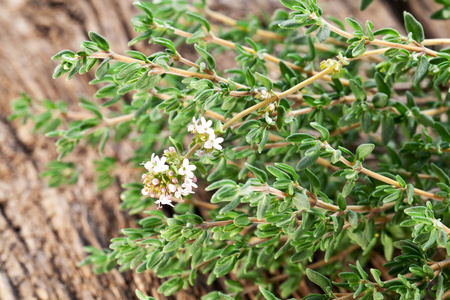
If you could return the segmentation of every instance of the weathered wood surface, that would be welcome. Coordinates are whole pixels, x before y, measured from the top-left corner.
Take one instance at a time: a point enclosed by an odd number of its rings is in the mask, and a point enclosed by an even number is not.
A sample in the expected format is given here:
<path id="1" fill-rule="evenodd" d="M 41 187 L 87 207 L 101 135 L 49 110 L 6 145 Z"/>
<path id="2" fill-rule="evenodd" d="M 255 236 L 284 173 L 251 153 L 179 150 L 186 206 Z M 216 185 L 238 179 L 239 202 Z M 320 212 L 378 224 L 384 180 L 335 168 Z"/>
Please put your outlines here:
<path id="1" fill-rule="evenodd" d="M 121 174 L 114 185 L 105 192 L 98 193 L 93 182 L 94 174 L 93 160 L 98 159 L 96 150 L 81 147 L 71 156 L 82 172 L 79 182 L 74 186 L 48 190 L 44 181 L 38 177 L 47 163 L 56 157 L 53 142 L 42 136 L 32 134 L 30 126 L 24 126 L 17 122 L 7 123 L 10 102 L 24 92 L 35 100 L 42 98 L 66 101 L 72 110 L 78 110 L 77 100 L 80 95 L 90 97 L 96 90 L 87 82 L 94 77 L 92 73 L 76 77 L 67 83 L 63 78 L 52 81 L 51 77 L 55 64 L 49 58 L 61 49 L 78 49 L 80 42 L 86 39 L 89 29 L 108 37 L 112 48 L 119 52 L 125 50 L 127 41 L 135 35 L 128 21 L 136 12 L 132 5 L 133 0 L 86 0 L 74 1 L 52 0 L 2 0 L 0 14 L 0 58 L 1 62 L 0 77 L 0 300 L 23 299 L 135 299 L 134 289 L 138 288 L 160 299 L 166 299 L 155 292 L 162 281 L 150 273 L 138 274 L 128 272 L 121 274 L 116 271 L 96 277 L 88 267 L 77 268 L 76 264 L 86 256 L 81 247 L 88 245 L 107 247 L 109 239 L 118 235 L 119 228 L 133 226 L 135 219 L 118 210 L 120 185 L 137 174 Z M 355 8 L 360 2 L 355 0 L 335 1 L 318 0 L 324 5 L 324 13 L 342 18 L 351 15 L 363 22 L 369 17 L 378 28 L 387 26 L 402 27 L 398 12 L 381 0 L 376 1 L 367 12 L 359 13 Z M 267 12 L 279 7 L 277 0 L 265 1 L 217 0 L 210 6 L 229 15 L 245 17 L 249 10 L 256 13 L 262 6 Z M 450 36 L 448 22 L 425 24 L 428 37 Z M 417 15 L 428 14 L 434 1 L 410 1 L 409 10 Z M 205 287 L 200 284 L 189 292 L 181 291 L 174 298 L 181 299 L 198 299 L 205 291 Z M 117 157 L 127 158 L 132 150 L 130 145 L 122 144 L 114 147 Z"/>

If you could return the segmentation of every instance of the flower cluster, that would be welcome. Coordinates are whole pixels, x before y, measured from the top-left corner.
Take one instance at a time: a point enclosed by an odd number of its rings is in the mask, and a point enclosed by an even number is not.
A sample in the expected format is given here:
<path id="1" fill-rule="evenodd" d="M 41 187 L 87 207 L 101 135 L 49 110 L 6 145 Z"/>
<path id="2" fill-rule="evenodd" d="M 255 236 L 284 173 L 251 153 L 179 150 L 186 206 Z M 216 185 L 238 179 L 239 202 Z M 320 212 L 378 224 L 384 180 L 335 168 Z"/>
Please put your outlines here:
<path id="1" fill-rule="evenodd" d="M 211 120 L 206 121 L 204 117 L 196 120 L 194 116 L 191 124 L 188 125 L 188 131 L 196 135 L 193 141 L 203 146 L 201 149 L 197 151 L 197 156 L 202 156 L 206 153 L 212 152 L 214 149 L 221 150 L 222 148 L 221 143 L 225 140 L 221 137 L 216 137 L 216 133 L 214 129 L 210 127 L 213 125 Z"/>
<path id="2" fill-rule="evenodd" d="M 166 150 L 165 151 L 161 158 L 153 153 L 150 161 L 144 162 L 142 164 L 149 172 L 142 174 L 142 182 L 145 184 L 141 192 L 144 195 L 160 199 L 155 202 L 159 208 L 163 205 L 168 205 L 173 206 L 171 198 L 174 197 L 182 200 L 182 196 L 186 196 L 193 193 L 193 188 L 197 188 L 196 182 L 197 180 L 193 172 L 196 168 L 196 166 L 190 164 L 189 160 L 180 156 L 173 146 Z"/>
<path id="3" fill-rule="evenodd" d="M 335 74 L 340 72 L 343 64 L 333 59 L 328 59 L 323 61 L 320 64 L 320 68 L 323 70 L 329 68 L 333 68 L 333 69 L 332 73 Z"/>

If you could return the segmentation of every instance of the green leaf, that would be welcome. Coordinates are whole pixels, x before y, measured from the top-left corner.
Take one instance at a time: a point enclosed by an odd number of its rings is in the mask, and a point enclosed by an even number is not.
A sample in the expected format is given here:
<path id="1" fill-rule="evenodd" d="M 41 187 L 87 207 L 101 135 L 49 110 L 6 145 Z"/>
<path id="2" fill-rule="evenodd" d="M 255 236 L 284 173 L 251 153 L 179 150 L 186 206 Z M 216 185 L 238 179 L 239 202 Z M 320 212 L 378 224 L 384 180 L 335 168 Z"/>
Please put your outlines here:
<path id="1" fill-rule="evenodd" d="M 339 207 L 339 208 L 341 211 L 345 211 L 347 206 L 346 200 L 344 196 L 343 197 L 342 193 L 339 193 L 337 199 L 337 203 Z"/>
<path id="2" fill-rule="evenodd" d="M 281 73 L 286 80 L 289 81 L 292 79 L 290 78 L 294 78 L 296 77 L 296 73 L 295 72 L 290 66 L 286 65 L 286 63 L 281 60 L 280 61 L 279 65 Z"/>
<path id="3" fill-rule="evenodd" d="M 207 30 L 207 31 L 211 31 L 211 28 L 209 23 L 205 18 L 200 15 L 190 11 L 187 11 L 186 14 L 204 26 Z"/>
<path id="4" fill-rule="evenodd" d="M 363 278 L 364 280 L 368 280 L 369 279 L 368 275 L 364 270 L 361 265 L 359 261 L 357 259 L 356 264 L 356 266 L 359 273 L 362 279 Z"/>
<path id="5" fill-rule="evenodd" d="M 258 152 L 260 153 L 264 150 L 264 146 L 267 144 L 269 135 L 269 131 L 266 129 L 264 129 L 262 133 L 262 135 L 260 143 L 258 147 Z"/>
<path id="6" fill-rule="evenodd" d="M 110 130 L 107 128 L 103 128 L 103 132 L 98 151 L 101 156 L 103 152 L 103 151 L 107 141 L 109 138 L 110 134 Z"/>
<path id="7" fill-rule="evenodd" d="M 200 55 L 206 62 L 208 66 L 209 69 L 211 70 L 215 69 L 216 65 L 216 63 L 214 57 L 206 50 L 195 44 L 194 46 L 196 50 Z"/>
<path id="8" fill-rule="evenodd" d="M 300 23 L 299 21 L 292 19 L 284 21 L 279 24 L 279 27 L 283 29 L 294 29 L 302 27 L 305 25 L 305 22 L 301 21 Z"/>
<path id="9" fill-rule="evenodd" d="M 328 130 L 323 126 L 316 122 L 311 122 L 310 125 L 318 131 L 319 131 L 321 135 L 323 140 L 325 141 L 329 139 L 330 138 L 330 134 Z"/>
<path id="10" fill-rule="evenodd" d="M 374 32 L 373 33 L 374 36 L 379 35 L 392 35 L 397 37 L 401 36 L 400 35 L 397 30 L 390 28 L 382 28 L 384 29 L 380 29 Z"/>
<path id="11" fill-rule="evenodd" d="M 161 45 L 167 48 L 174 54 L 178 53 L 177 52 L 175 47 L 172 41 L 168 39 L 160 37 L 155 37 L 150 40 L 154 43 L 160 44 Z"/>
<path id="12" fill-rule="evenodd" d="M 102 118 L 102 115 L 96 104 L 92 102 L 87 100 L 88 99 L 81 98 L 81 103 L 80 101 L 79 106 L 92 112 L 100 119 Z"/>
<path id="13" fill-rule="evenodd" d="M 315 137 L 309 134 L 305 133 L 295 133 L 290 135 L 285 139 L 288 141 L 294 143 L 299 143 L 304 140 L 307 139 L 315 140 Z"/>
<path id="14" fill-rule="evenodd" d="M 382 142 L 386 145 L 391 139 L 393 135 L 395 130 L 393 118 L 389 115 L 385 115 L 382 119 L 381 126 L 382 124 L 382 135 L 381 133 L 382 138 Z"/>
<path id="15" fill-rule="evenodd" d="M 183 152 L 183 148 L 182 144 L 178 141 L 169 136 L 169 139 L 170 141 L 174 146 L 178 152 L 178 153 L 182 153 Z"/>
<path id="16" fill-rule="evenodd" d="M 448 185 L 450 185 L 450 178 L 448 174 L 436 165 L 433 163 L 431 163 L 431 168 L 436 175 L 438 177 L 440 181 Z"/>
<path id="17" fill-rule="evenodd" d="M 158 84 L 162 78 L 160 74 L 153 75 L 149 75 L 149 72 L 146 71 L 136 82 L 135 86 L 133 87 L 139 92 L 143 92 L 153 88 L 158 85 Z"/>
<path id="18" fill-rule="evenodd" d="M 174 277 L 164 282 L 158 289 L 158 293 L 162 293 L 166 296 L 169 296 L 173 294 L 181 289 L 183 285 L 183 281 L 182 278 L 178 277 Z"/>
<path id="19" fill-rule="evenodd" d="M 154 16 L 147 2 L 145 2 L 137 1 L 133 3 L 133 4 L 138 7 L 143 11 L 145 12 L 148 17 L 151 23 L 152 21 L 153 23 L 153 18 Z"/>
<path id="20" fill-rule="evenodd" d="M 264 219 L 265 215 L 269 208 L 270 201 L 270 197 L 266 194 L 264 194 L 262 200 L 261 199 L 258 203 L 257 210 L 257 218 L 260 220 Z"/>
<path id="21" fill-rule="evenodd" d="M 142 68 L 142 67 L 138 61 L 136 61 L 132 63 L 124 66 L 117 74 L 116 77 L 118 80 L 122 80 L 126 78 L 130 73 L 137 70 L 138 69 Z"/>
<path id="22" fill-rule="evenodd" d="M 298 0 L 280 0 L 281 4 L 290 9 L 295 10 L 295 6 L 301 6 L 301 2 Z"/>
<path id="23" fill-rule="evenodd" d="M 246 162 L 245 165 L 262 183 L 266 183 L 268 179 L 266 172 Z"/>
<path id="24" fill-rule="evenodd" d="M 117 89 L 117 94 L 119 95 L 123 95 L 133 90 L 134 90 L 134 86 L 136 85 L 133 84 L 127 84 L 125 85 L 118 90 Z"/>
<path id="25" fill-rule="evenodd" d="M 309 197 L 306 195 L 302 193 L 295 192 L 293 196 L 292 197 L 292 201 L 294 205 L 299 211 L 308 210 L 310 207 Z"/>
<path id="26" fill-rule="evenodd" d="M 437 132 L 442 139 L 447 142 L 450 143 L 450 134 L 449 130 L 445 127 L 444 126 L 441 122 L 434 122 L 434 127 Z"/>
<path id="27" fill-rule="evenodd" d="M 248 214 L 242 214 L 238 216 L 233 220 L 233 222 L 236 226 L 243 227 L 249 226 L 254 223 L 251 222 L 253 221 L 250 221 Z"/>
<path id="28" fill-rule="evenodd" d="M 391 92 L 391 90 L 389 86 L 385 81 L 383 77 L 380 73 L 376 73 L 375 76 L 375 81 L 379 92 L 386 94 L 388 97 L 389 98 L 390 98 Z"/>
<path id="29" fill-rule="evenodd" d="M 125 53 L 129 55 L 131 57 L 139 60 L 146 61 L 147 61 L 147 57 L 141 52 L 133 50 L 126 50 Z"/>
<path id="30" fill-rule="evenodd" d="M 185 240 L 185 238 L 184 237 L 180 237 L 167 243 L 164 247 L 162 251 L 163 253 L 167 253 L 178 249 L 184 244 Z"/>
<path id="31" fill-rule="evenodd" d="M 412 79 L 413 84 L 416 85 L 427 75 L 428 71 L 428 59 L 425 55 L 421 55 L 419 58 L 418 65 L 415 72 L 414 73 Z"/>
<path id="32" fill-rule="evenodd" d="M 450 19 L 450 6 L 447 6 L 431 14 L 430 18 L 432 19 L 441 20 L 446 20 Z"/>
<path id="33" fill-rule="evenodd" d="M 104 59 L 97 69 L 95 75 L 96 79 L 98 80 L 104 77 L 109 70 L 110 64 L 109 66 L 110 57 L 106 57 L 108 58 Z"/>
<path id="34" fill-rule="evenodd" d="M 242 134 L 246 133 L 249 129 L 257 128 L 261 126 L 261 124 L 259 121 L 252 119 L 247 121 L 246 121 L 242 124 L 235 130 L 237 134 Z"/>
<path id="35" fill-rule="evenodd" d="M 233 255 L 234 256 L 229 256 L 221 258 L 217 261 L 215 266 L 213 272 L 217 277 L 221 277 L 229 273 L 234 267 L 237 261 L 235 256 Z"/>
<path id="36" fill-rule="evenodd" d="M 207 231 L 203 231 L 199 237 L 193 242 L 188 251 L 188 254 L 192 256 L 193 255 L 202 247 L 205 240 L 208 234 L 208 232 Z"/>
<path id="37" fill-rule="evenodd" d="M 218 294 L 220 298 L 220 300 L 234 300 L 236 299 L 232 297 L 227 295 L 220 292 L 218 292 Z"/>
<path id="38" fill-rule="evenodd" d="M 365 43 L 365 39 L 361 39 L 356 45 L 353 49 L 352 51 L 352 55 L 353 57 L 357 57 L 363 54 L 366 50 Z"/>
<path id="39" fill-rule="evenodd" d="M 206 191 L 210 191 L 216 189 L 218 189 L 224 186 L 235 187 L 237 187 L 237 185 L 235 181 L 228 179 L 223 179 L 218 181 L 217 181 L 211 184 L 207 187 L 205 189 Z"/>
<path id="40" fill-rule="evenodd" d="M 259 286 L 259 289 L 262 295 L 264 296 L 265 300 L 281 300 L 278 298 L 272 293 L 264 288 L 265 287 Z M 285 1 L 287 0 L 281 0 L 281 2 Z"/>
<path id="41" fill-rule="evenodd" d="M 256 78 L 254 74 L 250 68 L 248 67 L 247 67 L 245 72 L 245 76 L 249 86 L 251 87 L 255 86 L 256 82 Z"/>
<path id="42" fill-rule="evenodd" d="M 297 170 L 302 170 L 307 168 L 314 164 L 316 162 L 320 155 L 320 149 L 317 149 L 313 151 L 308 151 L 297 164 L 296 167 Z"/>
<path id="43" fill-rule="evenodd" d="M 314 246 L 312 245 L 306 249 L 303 250 L 296 253 L 291 257 L 290 261 L 291 263 L 295 263 L 306 259 L 310 257 L 314 254 Z"/>
<path id="44" fill-rule="evenodd" d="M 309 280 L 318 285 L 324 292 L 328 294 L 331 293 L 332 285 L 330 280 L 326 277 L 320 273 L 311 269 L 307 268 L 309 269 L 306 269 L 306 274 Z"/>
<path id="45" fill-rule="evenodd" d="M 271 90 L 273 89 L 273 84 L 271 80 L 267 77 L 257 72 L 255 72 L 255 74 L 258 79 L 265 88 L 270 91 Z"/>
<path id="46" fill-rule="evenodd" d="M 305 169 L 305 172 L 310 182 L 311 190 L 312 193 L 316 195 L 320 192 L 320 190 L 321 184 L 319 179 L 313 172 L 308 169 Z"/>
<path id="47" fill-rule="evenodd" d="M 412 38 L 416 41 L 420 43 L 425 39 L 424 29 L 423 28 L 421 24 L 415 19 L 413 15 L 405 11 L 403 15 L 404 16 L 404 20 L 405 28 L 407 32 L 412 34 Z"/>
<path id="48" fill-rule="evenodd" d="M 361 0 L 360 9 L 362 11 L 366 9 L 374 0 Z"/>
<path id="49" fill-rule="evenodd" d="M 407 189 L 406 192 L 407 200 L 408 204 L 412 204 L 413 200 L 414 192 L 414 186 L 412 184 L 408 184 L 406 185 Z"/>
<path id="50" fill-rule="evenodd" d="M 349 81 L 350 88 L 355 97 L 358 101 L 365 101 L 367 98 L 367 96 L 364 90 L 361 86 L 356 80 L 352 79 Z"/>
<path id="51" fill-rule="evenodd" d="M 59 52 L 50 58 L 53 59 L 51 60 L 57 61 L 62 59 L 64 55 L 65 56 L 70 57 L 75 57 L 75 53 L 73 51 L 67 50 L 63 50 Z"/>
<path id="52" fill-rule="evenodd" d="M 373 34 L 373 27 L 374 27 L 372 22 L 368 21 L 366 21 L 366 33 L 369 39 L 369 41 L 373 41 L 375 38 Z"/>
<path id="53" fill-rule="evenodd" d="M 362 160 L 370 154 L 374 150 L 375 146 L 374 144 L 363 144 L 359 145 L 356 151 L 356 156 L 357 160 Z"/>
<path id="54" fill-rule="evenodd" d="M 90 39 L 95 43 L 96 43 L 99 48 L 105 51 L 109 51 L 110 46 L 106 39 L 102 36 L 92 31 L 91 30 L 88 34 Z"/>
<path id="55" fill-rule="evenodd" d="M 446 289 L 445 287 L 447 284 L 444 285 L 444 282 L 446 282 L 446 279 L 444 279 L 444 275 L 442 273 L 438 275 L 438 280 L 436 286 L 436 299 L 439 300 L 446 300 L 444 299 L 443 299 L 444 293 Z"/>
<path id="56" fill-rule="evenodd" d="M 399 184 L 402 188 L 405 188 L 407 184 L 406 183 L 403 178 L 399 175 L 396 175 L 396 179 Z"/>
<path id="57" fill-rule="evenodd" d="M 353 28 L 356 31 L 360 31 L 362 34 L 363 30 L 363 29 L 361 25 L 355 20 L 351 18 L 347 17 L 345 20 L 349 26 Z"/>
<path id="58" fill-rule="evenodd" d="M 291 166 L 281 163 L 274 163 L 275 166 L 280 169 L 286 172 L 291 175 L 295 182 L 296 181 L 298 180 L 298 175 L 295 170 Z"/>
<path id="59" fill-rule="evenodd" d="M 318 42 L 323 42 L 329 37 L 330 33 L 330 29 L 328 25 L 326 24 L 321 26 L 316 35 L 316 38 L 320 41 Z"/>
<path id="60" fill-rule="evenodd" d="M 404 210 L 404 213 L 411 216 L 424 216 L 426 212 L 426 207 L 422 206 L 415 206 L 413 207 L 409 207 Z"/>
<path id="61" fill-rule="evenodd" d="M 355 229 L 356 228 L 357 228 L 359 224 L 359 220 L 358 215 L 357 213 L 351 210 L 348 210 L 347 213 L 347 219 L 351 227 Z"/>
<path id="62" fill-rule="evenodd" d="M 388 102 L 389 98 L 386 94 L 378 92 L 379 93 L 376 93 L 372 99 L 372 102 L 375 108 L 382 108 L 386 106 Z"/>
<path id="63" fill-rule="evenodd" d="M 278 179 L 278 178 L 285 179 L 290 179 L 289 175 L 288 175 L 279 169 L 273 166 L 269 165 L 265 167 L 267 168 L 266 169 L 273 175 Z"/>

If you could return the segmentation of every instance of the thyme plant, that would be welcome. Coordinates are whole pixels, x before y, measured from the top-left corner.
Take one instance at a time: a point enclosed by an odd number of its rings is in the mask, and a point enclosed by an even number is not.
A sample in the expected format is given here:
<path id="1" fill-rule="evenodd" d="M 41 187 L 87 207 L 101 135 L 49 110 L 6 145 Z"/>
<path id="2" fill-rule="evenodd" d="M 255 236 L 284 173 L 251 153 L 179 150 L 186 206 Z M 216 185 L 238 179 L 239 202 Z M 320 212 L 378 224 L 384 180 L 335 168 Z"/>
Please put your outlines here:
<path id="1" fill-rule="evenodd" d="M 348 17 L 344 21 L 325 16 L 315 0 L 280 0 L 284 7 L 265 19 L 236 20 L 208 9 L 204 1 L 196 2 L 162 0 L 134 2 L 142 13 L 131 20 L 137 35 L 127 46 L 143 43 L 159 45 L 160 52 L 144 53 L 133 50 L 111 49 L 106 38 L 92 31 L 79 51 L 63 50 L 51 58 L 61 63 L 55 69 L 54 78 L 86 73 L 97 66 L 92 84 L 101 86 L 92 100 L 80 99 L 79 105 L 86 113 L 70 111 L 62 102 L 42 101 L 45 113 L 37 114 L 26 95 L 14 103 L 13 118 L 28 117 L 34 120 L 36 129 L 55 139 L 59 157 L 44 173 L 52 186 L 76 181 L 79 172 L 69 155 L 78 144 L 90 144 L 102 153 L 106 143 L 123 143 L 132 138 L 137 146 L 127 165 L 134 168 L 136 181 L 123 184 L 122 208 L 140 216 L 136 227 L 123 229 L 121 235 L 112 239 L 109 249 L 86 248 L 89 255 L 80 265 L 90 264 L 97 273 L 107 272 L 117 266 L 122 270 L 134 269 L 138 272 L 152 272 L 164 280 L 158 292 L 168 296 L 203 279 L 209 284 L 222 277 L 225 289 L 204 295 L 202 299 L 245 299 L 249 293 L 267 299 L 289 298 L 320 299 L 420 299 L 428 297 L 444 300 L 449 295 L 450 235 L 450 120 L 450 47 L 450 38 L 427 39 L 422 26 L 412 14 L 404 12 L 404 37 L 397 30 L 367 21 L 364 25 Z M 114 157 L 103 157 L 97 164 L 99 189 L 105 189 L 113 180 L 112 172 L 116 167 Z M 445 6 L 439 14 L 444 17 L 449 1 L 436 1 Z M 140 299 L 154 299 L 140 291 L 135 291 Z M 373 1 L 361 1 L 361 9 L 365 8 Z"/>

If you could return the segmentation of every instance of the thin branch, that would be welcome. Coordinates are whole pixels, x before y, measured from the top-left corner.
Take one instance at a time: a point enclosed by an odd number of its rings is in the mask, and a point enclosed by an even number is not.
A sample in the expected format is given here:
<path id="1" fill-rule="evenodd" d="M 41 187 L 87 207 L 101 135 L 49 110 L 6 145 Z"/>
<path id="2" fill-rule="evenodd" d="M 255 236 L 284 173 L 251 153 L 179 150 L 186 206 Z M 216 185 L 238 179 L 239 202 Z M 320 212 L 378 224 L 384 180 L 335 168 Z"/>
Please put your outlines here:
<path id="1" fill-rule="evenodd" d="M 294 70 L 302 72 L 305 72 L 310 75 L 315 75 L 319 73 L 312 70 L 306 71 L 302 68 L 292 63 L 278 58 L 278 57 L 271 55 L 267 53 L 263 53 L 263 58 L 268 61 L 279 65 L 281 61 Z M 209 36 L 202 38 L 206 42 L 210 42 L 229 48 L 233 49 L 237 49 L 236 43 L 226 40 L 225 40 L 215 36 L 211 31 Z M 174 27 L 170 27 L 174 34 L 186 38 L 192 37 L 191 33 L 178 29 Z M 255 50 L 249 47 L 240 45 L 244 51 L 255 55 L 257 54 Z M 341 83 L 347 86 L 349 85 L 349 81 L 345 79 L 340 79 Z M 323 79 L 327 81 L 332 81 L 331 77 L 327 76 L 323 76 Z"/>
<path id="2" fill-rule="evenodd" d="M 434 39 L 426 39 L 422 41 L 422 45 L 426 46 L 441 45 L 449 45 L 450 43 L 450 38 L 436 38 Z"/>
<path id="3" fill-rule="evenodd" d="M 385 211 L 392 207 L 396 203 L 387 203 L 379 207 L 372 207 L 368 205 L 351 205 L 347 206 L 347 210 L 351 210 L 360 213 L 377 213 Z M 278 198 L 283 199 L 290 196 L 288 194 L 277 189 L 266 185 L 260 186 L 252 186 L 252 191 L 263 192 L 268 193 L 278 197 Z M 312 200 L 310 196 L 310 203 L 318 207 L 332 212 L 337 212 L 341 209 L 336 205 L 331 204 L 323 201 L 319 199 L 313 199 Z M 293 186 L 301 190 L 305 189 L 299 186 Z M 308 190 L 307 194 L 311 194 Z"/>
<path id="4" fill-rule="evenodd" d="M 373 178 L 381 181 L 398 188 L 402 188 L 400 184 L 396 181 L 367 169 L 361 165 L 362 166 L 359 166 L 357 171 L 367 175 Z M 443 197 L 437 196 L 436 194 L 421 190 L 422 189 L 414 188 L 414 193 L 428 198 L 440 201 L 444 201 L 446 199 Z M 340 161 L 346 165 L 351 168 L 353 168 L 355 164 L 348 161 L 345 157 L 341 156 Z M 325 148 L 335 150 L 326 142 L 325 142 L 321 145 Z"/>
<path id="5" fill-rule="evenodd" d="M 433 50 L 429 49 L 425 47 L 421 47 L 413 45 L 406 45 L 395 43 L 390 42 L 378 39 L 375 39 L 371 41 L 367 40 L 366 43 L 368 44 L 385 47 L 400 49 L 405 49 L 411 52 L 425 53 L 426 54 L 435 57 L 437 57 L 437 52 Z M 354 35 L 343 30 L 331 24 L 324 19 L 322 19 L 323 24 L 327 24 L 329 26 L 330 30 L 348 39 L 355 37 Z"/>
<path id="6" fill-rule="evenodd" d="M 333 69 L 337 66 L 333 65 L 328 67 L 320 72 L 305 80 L 291 88 L 279 94 L 278 95 L 279 100 L 280 99 L 292 94 L 315 81 L 325 76 L 329 73 L 330 73 L 335 70 Z M 337 64 L 340 62 L 336 62 Z"/>
<path id="7" fill-rule="evenodd" d="M 274 95 L 254 105 L 237 114 L 237 115 L 233 117 L 229 120 L 223 125 L 224 130 L 230 127 L 233 123 L 251 113 L 269 104 L 278 100 L 278 96 Z"/>
<path id="8" fill-rule="evenodd" d="M 154 74 L 162 73 L 175 75 L 188 78 L 193 77 L 210 80 L 216 82 L 224 81 L 222 82 L 229 82 L 225 79 L 216 75 L 213 75 L 195 72 L 168 66 L 166 71 L 160 66 L 153 63 L 148 63 L 144 61 L 111 52 L 98 52 L 92 54 L 89 58 L 98 58 L 103 59 L 110 58 L 115 60 L 124 62 L 129 63 L 133 63 L 137 62 L 144 66 L 151 66 L 152 70 Z M 236 83 L 235 83 L 237 87 L 246 87 L 246 86 Z"/>

